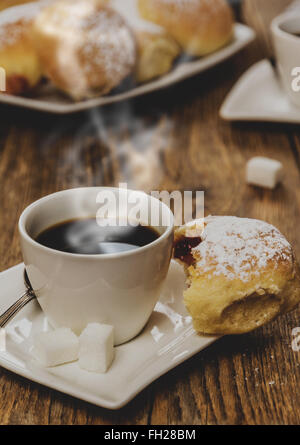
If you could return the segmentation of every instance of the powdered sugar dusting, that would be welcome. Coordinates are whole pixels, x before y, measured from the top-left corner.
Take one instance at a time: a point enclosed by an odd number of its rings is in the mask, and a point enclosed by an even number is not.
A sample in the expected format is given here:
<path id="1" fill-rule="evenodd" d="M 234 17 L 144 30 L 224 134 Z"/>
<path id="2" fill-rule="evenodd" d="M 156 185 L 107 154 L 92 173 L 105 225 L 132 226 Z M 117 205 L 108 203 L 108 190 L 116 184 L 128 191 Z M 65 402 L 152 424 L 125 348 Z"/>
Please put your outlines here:
<path id="1" fill-rule="evenodd" d="M 290 245 L 283 235 L 273 226 L 265 222 L 257 220 L 225 216 L 223 217 L 209 217 L 205 219 L 205 228 L 201 236 L 202 242 L 195 248 L 192 251 L 193 256 L 197 259 L 196 266 L 200 273 L 210 273 L 215 276 L 223 275 L 231 280 L 236 279 L 240 279 L 245 282 L 251 279 L 252 274 L 259 275 L 262 269 L 266 268 L 271 260 L 276 260 L 280 259 L 292 262 L 292 250 Z"/>
<path id="2" fill-rule="evenodd" d="M 103 66 L 105 70 L 107 78 L 118 78 L 117 83 L 120 81 L 120 75 L 124 76 L 124 66 L 127 71 L 132 67 L 135 61 L 135 45 L 133 36 L 121 17 L 117 14 L 113 13 L 109 10 L 102 10 L 97 13 L 89 20 L 85 24 L 87 35 L 83 51 L 84 56 L 94 55 L 95 56 L 92 60 L 92 66 L 97 65 Z M 87 63 L 86 68 L 87 71 L 92 68 Z"/>
<path id="3" fill-rule="evenodd" d="M 42 7 L 46 6 L 51 0 L 43 0 L 41 1 L 33 2 L 9 8 L 5 10 L 0 12 L 0 49 L 4 46 L 8 46 L 13 45 L 17 41 L 24 31 L 24 27 L 34 19 Z"/>
<path id="4" fill-rule="evenodd" d="M 88 89 L 99 86 L 99 78 L 103 79 L 103 74 L 99 77 L 99 72 L 104 74 L 108 91 L 119 84 L 130 72 L 134 65 L 136 57 L 136 50 L 135 41 L 131 31 L 121 16 L 110 8 L 97 6 L 96 2 L 88 2 L 84 0 L 77 0 L 73 2 L 61 0 L 52 7 L 46 9 L 37 22 L 45 34 L 54 38 L 58 43 L 57 60 L 58 68 L 66 80 L 66 83 L 70 85 L 75 82 L 72 92 L 79 96 L 84 96 L 88 93 Z"/>

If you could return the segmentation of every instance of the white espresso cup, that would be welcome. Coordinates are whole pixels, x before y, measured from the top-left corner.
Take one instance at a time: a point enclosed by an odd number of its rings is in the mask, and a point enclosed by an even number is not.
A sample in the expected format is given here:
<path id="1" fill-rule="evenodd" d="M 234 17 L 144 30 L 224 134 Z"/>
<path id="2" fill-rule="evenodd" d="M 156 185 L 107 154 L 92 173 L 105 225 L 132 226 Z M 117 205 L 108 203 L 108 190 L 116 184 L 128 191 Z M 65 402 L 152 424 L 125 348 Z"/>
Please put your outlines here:
<path id="1" fill-rule="evenodd" d="M 53 327 L 69 327 L 78 335 L 88 323 L 95 322 L 113 325 L 115 329 L 115 344 L 121 344 L 135 337 L 145 326 L 157 302 L 169 268 L 173 241 L 173 214 L 167 206 L 157 199 L 142 192 L 134 192 L 124 189 L 97 187 L 66 190 L 52 194 L 35 202 L 25 209 L 19 220 L 19 228 L 22 252 L 27 273 L 40 305 Z M 155 209 L 159 214 L 159 225 L 154 227 L 160 236 L 151 243 L 133 250 L 117 253 L 92 255 L 86 254 L 74 254 L 48 248 L 36 241 L 36 237 L 43 231 L 56 224 L 75 219 L 95 217 L 99 210 L 99 192 L 112 194 L 119 209 L 119 217 L 124 216 L 124 202 L 128 215 L 134 208 L 134 202 L 128 202 L 128 194 L 133 193 L 138 199 L 143 211 L 150 213 Z"/>
<path id="2" fill-rule="evenodd" d="M 288 12 L 276 17 L 271 24 L 271 29 L 276 60 L 283 87 L 292 103 L 299 107 L 300 107 L 300 38 L 296 34 L 300 34 L 300 13 L 296 12 Z"/>

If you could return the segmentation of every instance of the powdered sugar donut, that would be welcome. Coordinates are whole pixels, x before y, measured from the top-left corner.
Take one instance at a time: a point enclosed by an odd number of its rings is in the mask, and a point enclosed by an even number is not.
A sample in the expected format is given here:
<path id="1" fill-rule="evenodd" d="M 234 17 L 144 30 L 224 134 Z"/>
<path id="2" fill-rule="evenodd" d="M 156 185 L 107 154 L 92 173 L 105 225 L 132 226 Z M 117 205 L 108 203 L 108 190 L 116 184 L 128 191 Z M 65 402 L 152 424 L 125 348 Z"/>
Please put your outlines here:
<path id="1" fill-rule="evenodd" d="M 233 17 L 231 9 L 226 0 L 138 0 L 139 9 L 140 13 L 144 19 L 151 21 L 165 28 L 178 42 L 187 53 L 196 56 L 201 56 L 212 52 L 225 45 L 231 39 L 233 32 Z"/>
<path id="2" fill-rule="evenodd" d="M 6 76 L 6 93 L 11 94 L 21 94 L 34 87 L 40 80 L 42 76 L 42 68 L 37 54 L 32 45 L 32 23 L 40 11 L 49 1 L 45 1 L 34 2 L 12 7 L 0 12 L 0 66 L 5 70 Z"/>
<path id="3" fill-rule="evenodd" d="M 300 302 L 300 289 L 299 268 L 294 256 L 292 247 L 283 235 L 273 226 L 265 222 L 258 220 L 224 216 L 205 218 L 203 231 L 193 223 L 178 229 L 175 235 L 175 243 L 174 256 L 185 265 L 188 277 L 188 287 L 184 295 L 185 304 L 193 319 L 195 329 L 199 332 L 209 334 L 236 334 L 250 331 L 271 320 L 279 314 L 293 309 Z"/>
<path id="4" fill-rule="evenodd" d="M 103 0 L 59 0 L 43 10 L 36 20 L 34 26 L 34 39 L 36 48 L 46 74 L 58 88 L 67 93 L 76 100 L 108 93 L 122 81 L 134 69 L 136 58 L 136 46 L 132 32 L 119 14 L 103 5 Z"/>

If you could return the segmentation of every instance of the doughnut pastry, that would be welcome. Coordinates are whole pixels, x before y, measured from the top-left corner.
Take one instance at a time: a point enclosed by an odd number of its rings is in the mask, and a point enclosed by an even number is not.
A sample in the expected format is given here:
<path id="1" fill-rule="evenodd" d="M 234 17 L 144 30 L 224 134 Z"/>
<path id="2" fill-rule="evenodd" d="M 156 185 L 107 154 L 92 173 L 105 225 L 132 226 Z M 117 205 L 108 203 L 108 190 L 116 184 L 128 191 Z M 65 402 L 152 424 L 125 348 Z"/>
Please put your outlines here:
<path id="1" fill-rule="evenodd" d="M 135 78 L 138 83 L 143 83 L 164 75 L 170 71 L 176 58 L 180 55 L 181 49 L 177 43 L 163 28 L 151 22 L 145 20 L 139 15 L 137 7 L 137 0 L 111 0 L 111 6 L 124 17 L 130 26 L 134 33 L 137 41 L 138 57 L 135 72 Z"/>
<path id="2" fill-rule="evenodd" d="M 135 73 L 135 78 L 138 83 L 143 83 L 165 75 L 171 70 L 175 60 L 181 53 L 181 49 L 175 40 L 169 36 L 166 32 L 162 31 L 158 33 L 144 32 L 139 31 L 136 35 L 138 48 L 138 61 Z"/>
<path id="3" fill-rule="evenodd" d="M 194 222 L 178 229 L 175 235 L 174 257 L 184 264 L 188 278 L 187 283 L 187 288 L 184 294 L 184 302 L 193 319 L 194 328 L 197 332 L 207 334 L 238 334 L 250 331 L 273 319 L 278 315 L 290 311 L 300 302 L 300 285 L 299 268 L 291 246 L 285 238 L 275 227 L 262 221 L 225 216 L 223 217 L 209 217 L 204 219 L 204 227 Z"/>
<path id="4" fill-rule="evenodd" d="M 31 34 L 33 21 L 43 6 L 49 2 L 45 1 L 28 3 L 3 10 L 0 14 L 0 66 L 6 71 L 6 94 L 21 94 L 32 88 L 38 84 L 42 76 L 42 69 L 37 55 L 32 45 L 32 38 Z"/>
<path id="5" fill-rule="evenodd" d="M 233 16 L 232 11 L 226 0 L 138 0 L 138 4 L 140 13 L 144 19 L 151 21 L 165 28 L 169 34 L 173 36 L 182 47 L 185 52 L 193 56 L 202 56 L 215 51 L 229 42 L 233 34 Z"/>
<path id="6" fill-rule="evenodd" d="M 41 60 L 44 72 L 54 85 L 69 95 L 75 100 L 79 100 L 108 93 L 120 84 L 134 69 L 136 58 L 136 46 L 133 34 L 121 16 L 111 9 L 104 6 L 102 0 L 58 0 L 42 11 L 37 18 L 34 24 L 33 30 L 35 46 Z"/>

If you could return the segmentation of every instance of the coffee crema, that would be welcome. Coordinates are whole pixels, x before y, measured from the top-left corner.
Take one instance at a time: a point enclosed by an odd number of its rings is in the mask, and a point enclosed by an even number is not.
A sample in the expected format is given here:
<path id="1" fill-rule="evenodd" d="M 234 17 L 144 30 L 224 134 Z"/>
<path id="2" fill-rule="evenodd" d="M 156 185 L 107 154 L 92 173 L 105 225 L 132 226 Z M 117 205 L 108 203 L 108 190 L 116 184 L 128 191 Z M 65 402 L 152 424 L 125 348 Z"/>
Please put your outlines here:
<path id="1" fill-rule="evenodd" d="M 56 250 L 69 253 L 91 255 L 119 253 L 134 250 L 147 245 L 158 239 L 160 235 L 154 227 L 139 225 L 135 227 L 131 225 L 111 227 L 102 227 L 98 225 L 95 218 L 87 218 L 85 219 L 76 219 L 62 222 L 52 226 L 41 232 L 35 239 L 40 244 L 46 247 Z"/>

